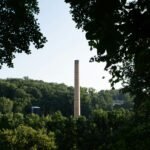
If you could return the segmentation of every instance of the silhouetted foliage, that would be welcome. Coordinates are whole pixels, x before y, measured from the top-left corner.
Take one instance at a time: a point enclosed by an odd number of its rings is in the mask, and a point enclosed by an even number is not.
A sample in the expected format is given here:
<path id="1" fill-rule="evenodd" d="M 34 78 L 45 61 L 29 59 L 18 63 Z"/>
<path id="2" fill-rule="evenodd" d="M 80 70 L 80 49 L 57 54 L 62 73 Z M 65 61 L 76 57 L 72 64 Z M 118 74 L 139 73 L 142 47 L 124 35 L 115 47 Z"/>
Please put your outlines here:
<path id="1" fill-rule="evenodd" d="M 110 81 L 112 86 L 117 82 L 121 81 L 128 91 L 135 95 L 135 108 L 139 110 L 140 106 L 144 103 L 150 99 L 150 58 L 150 32 L 149 28 L 150 24 L 150 0 L 134 0 L 130 1 L 124 0 L 65 0 L 65 2 L 70 4 L 71 12 L 73 19 L 77 23 L 77 28 L 81 28 L 86 33 L 86 37 L 92 49 L 97 49 L 97 55 L 92 58 L 91 57 L 91 61 L 102 62 L 106 62 L 105 70 L 109 70 L 110 74 L 112 75 L 112 79 Z"/>
<path id="2" fill-rule="evenodd" d="M 35 16 L 39 13 L 38 3 L 37 0 L 1 0 L 0 3 L 0 69 L 4 63 L 11 67 L 13 66 L 12 60 L 15 58 L 15 54 L 25 52 L 26 54 L 30 54 L 31 53 L 30 46 L 31 43 L 38 49 L 43 47 L 45 42 L 46 42 L 46 39 L 40 31 L 39 22 L 38 24 L 37 20 Z"/>

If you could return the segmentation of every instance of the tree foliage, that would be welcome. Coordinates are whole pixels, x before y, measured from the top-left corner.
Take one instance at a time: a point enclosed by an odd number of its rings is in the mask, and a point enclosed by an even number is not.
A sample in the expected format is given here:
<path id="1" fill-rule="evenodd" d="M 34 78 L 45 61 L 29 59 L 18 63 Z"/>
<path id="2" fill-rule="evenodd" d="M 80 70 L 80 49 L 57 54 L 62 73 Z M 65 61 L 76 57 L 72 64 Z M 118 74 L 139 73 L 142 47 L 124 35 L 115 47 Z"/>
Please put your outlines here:
<path id="1" fill-rule="evenodd" d="M 29 79 L 28 80 L 24 79 L 8 79 L 4 80 L 0 80 L 0 112 L 4 113 L 8 112 L 23 113 L 30 113 L 31 111 L 31 106 L 39 106 L 40 108 L 41 114 L 45 115 L 50 114 L 52 114 L 58 111 L 60 111 L 64 116 L 68 116 L 73 115 L 73 103 L 74 91 L 73 87 L 70 87 L 64 84 L 51 83 L 47 83 L 42 81 L 38 81 Z M 81 114 L 85 116 L 90 116 L 93 110 L 98 109 L 110 110 L 120 108 L 132 109 L 133 105 L 132 97 L 129 96 L 129 94 L 123 94 L 121 91 L 117 90 L 102 90 L 97 92 L 95 89 L 89 88 L 81 87 Z"/>
<path id="2" fill-rule="evenodd" d="M 5 113 L 12 112 L 13 105 L 13 101 L 11 101 L 11 100 L 4 97 L 0 97 L 0 112 Z"/>
<path id="3" fill-rule="evenodd" d="M 7 129 L 0 131 L 0 139 L 1 137 L 0 145 L 0 149 L 3 150 L 8 150 L 12 149 L 17 150 L 23 150 L 27 149 L 32 150 L 55 150 L 56 148 L 54 140 L 54 136 L 53 134 L 49 135 L 49 137 L 41 131 L 37 131 L 30 127 L 22 125 L 19 125 L 15 130 L 11 130 Z"/>
<path id="4" fill-rule="evenodd" d="M 20 53 L 25 52 L 26 54 L 30 54 L 31 53 L 30 46 L 31 43 L 38 49 L 43 47 L 45 42 L 46 42 L 46 39 L 40 31 L 39 23 L 38 23 L 36 18 L 35 15 L 39 14 L 39 9 L 37 0 L 1 0 L 0 3 L 0 67 L 4 64 L 6 64 L 10 67 L 14 66 L 13 65 L 12 61 L 15 56 L 16 53 Z"/>
<path id="5" fill-rule="evenodd" d="M 77 28 L 81 28 L 86 33 L 86 37 L 91 47 L 97 50 L 97 55 L 92 58 L 91 61 L 106 62 L 106 66 L 105 69 L 109 71 L 112 76 L 111 82 L 112 86 L 117 82 L 122 81 L 123 85 L 127 87 L 127 88 L 132 94 L 137 95 L 137 99 L 135 97 L 136 105 L 140 105 L 142 101 L 141 98 L 145 101 L 145 99 L 150 99 L 150 58 L 150 32 L 149 28 L 150 24 L 150 0 L 134 0 L 130 1 L 124 0 L 66 0 L 64 1 L 70 4 L 71 12 L 73 19 L 77 23 Z"/>
<path id="6" fill-rule="evenodd" d="M 120 109 L 111 111 L 105 111 L 101 109 L 96 109 L 89 118 L 82 116 L 78 118 L 70 117 L 65 117 L 59 112 L 57 112 L 52 115 L 43 116 L 41 117 L 37 115 L 33 114 L 26 115 L 18 113 L 0 114 L 0 149 L 5 150 L 9 149 L 20 150 L 30 149 L 39 150 L 43 149 L 49 150 L 53 149 L 60 150 L 64 149 L 67 150 L 112 150 L 116 149 L 117 150 L 145 150 L 149 148 L 149 140 L 150 126 L 149 122 L 146 123 L 141 120 L 135 120 L 134 113 L 130 111 L 124 109 Z"/>

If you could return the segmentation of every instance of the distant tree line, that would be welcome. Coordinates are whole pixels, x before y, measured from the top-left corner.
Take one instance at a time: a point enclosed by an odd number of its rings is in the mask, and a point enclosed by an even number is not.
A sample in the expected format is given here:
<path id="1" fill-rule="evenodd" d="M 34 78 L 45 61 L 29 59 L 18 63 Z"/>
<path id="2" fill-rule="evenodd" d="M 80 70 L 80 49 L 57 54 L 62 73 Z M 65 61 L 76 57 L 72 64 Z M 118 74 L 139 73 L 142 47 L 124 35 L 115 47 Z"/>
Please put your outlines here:
<path id="1" fill-rule="evenodd" d="M 25 79 L 12 79 L 0 80 L 0 112 L 3 113 L 11 112 L 18 113 L 26 113 L 26 114 L 31 112 L 31 106 L 39 106 L 41 109 L 41 114 L 46 115 L 55 113 L 56 111 L 60 111 L 63 115 L 68 116 L 73 115 L 73 106 L 74 88 L 63 84 L 52 83 L 48 83 L 41 81 L 32 80 L 28 78 L 23 78 Z M 81 87 L 81 111 L 82 115 L 86 116 L 90 116 L 93 111 L 94 110 L 99 109 L 110 110 L 119 108 L 132 109 L 133 104 L 132 97 L 128 94 L 123 94 L 121 91 L 117 90 L 102 90 L 98 92 L 94 89 L 93 88 L 89 88 Z"/>

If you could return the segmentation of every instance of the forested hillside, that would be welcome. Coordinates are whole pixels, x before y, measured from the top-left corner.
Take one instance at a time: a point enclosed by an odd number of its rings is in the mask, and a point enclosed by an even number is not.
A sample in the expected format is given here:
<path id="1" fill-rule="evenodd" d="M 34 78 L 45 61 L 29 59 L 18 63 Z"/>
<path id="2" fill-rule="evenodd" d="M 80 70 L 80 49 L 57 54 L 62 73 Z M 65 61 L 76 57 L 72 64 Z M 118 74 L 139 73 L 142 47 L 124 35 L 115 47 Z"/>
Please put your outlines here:
<path id="1" fill-rule="evenodd" d="M 81 87 L 81 110 L 82 116 L 77 118 L 73 117 L 73 87 L 70 87 L 64 84 L 48 83 L 42 81 L 32 80 L 26 77 L 23 79 L 1 79 L 0 82 L 0 150 L 23 150 L 27 149 L 32 150 L 146 150 L 149 146 L 149 138 L 150 130 L 149 120 L 143 117 L 139 118 L 135 117 L 134 111 L 132 111 L 133 103 L 132 99 L 129 94 L 125 94 L 121 93 L 121 90 L 107 90 L 97 91 L 91 88 L 87 88 Z M 39 106 L 41 111 L 39 115 L 31 113 L 31 106 Z M 142 137 L 145 140 L 141 140 Z"/>
<path id="2" fill-rule="evenodd" d="M 42 81 L 32 80 L 28 78 L 25 77 L 24 79 L 12 79 L 0 80 L 0 112 L 4 113 L 11 112 L 17 112 L 24 113 L 26 114 L 31 112 L 31 106 L 39 106 L 41 109 L 41 114 L 43 115 L 52 114 L 58 111 L 60 111 L 64 116 L 68 116 L 73 115 L 73 106 L 74 88 L 63 84 L 51 83 L 47 83 Z M 124 94 L 120 92 L 122 91 L 116 90 L 107 90 L 97 91 L 91 88 L 89 88 L 81 87 L 81 111 L 82 115 L 86 116 L 90 116 L 93 110 L 98 109 L 110 110 L 119 108 L 132 109 L 132 105 L 133 105 L 132 99 L 129 94 Z"/>

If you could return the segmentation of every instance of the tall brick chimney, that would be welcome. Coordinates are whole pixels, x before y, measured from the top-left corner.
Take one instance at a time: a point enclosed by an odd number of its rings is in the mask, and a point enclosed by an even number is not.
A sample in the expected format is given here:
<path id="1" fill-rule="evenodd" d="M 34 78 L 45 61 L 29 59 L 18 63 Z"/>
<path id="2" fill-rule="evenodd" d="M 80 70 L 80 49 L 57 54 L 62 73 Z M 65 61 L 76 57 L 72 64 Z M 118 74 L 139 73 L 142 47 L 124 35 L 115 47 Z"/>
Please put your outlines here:
<path id="1" fill-rule="evenodd" d="M 80 115 L 80 89 L 79 74 L 79 60 L 75 60 L 74 73 L 74 117 L 79 117 Z"/>

